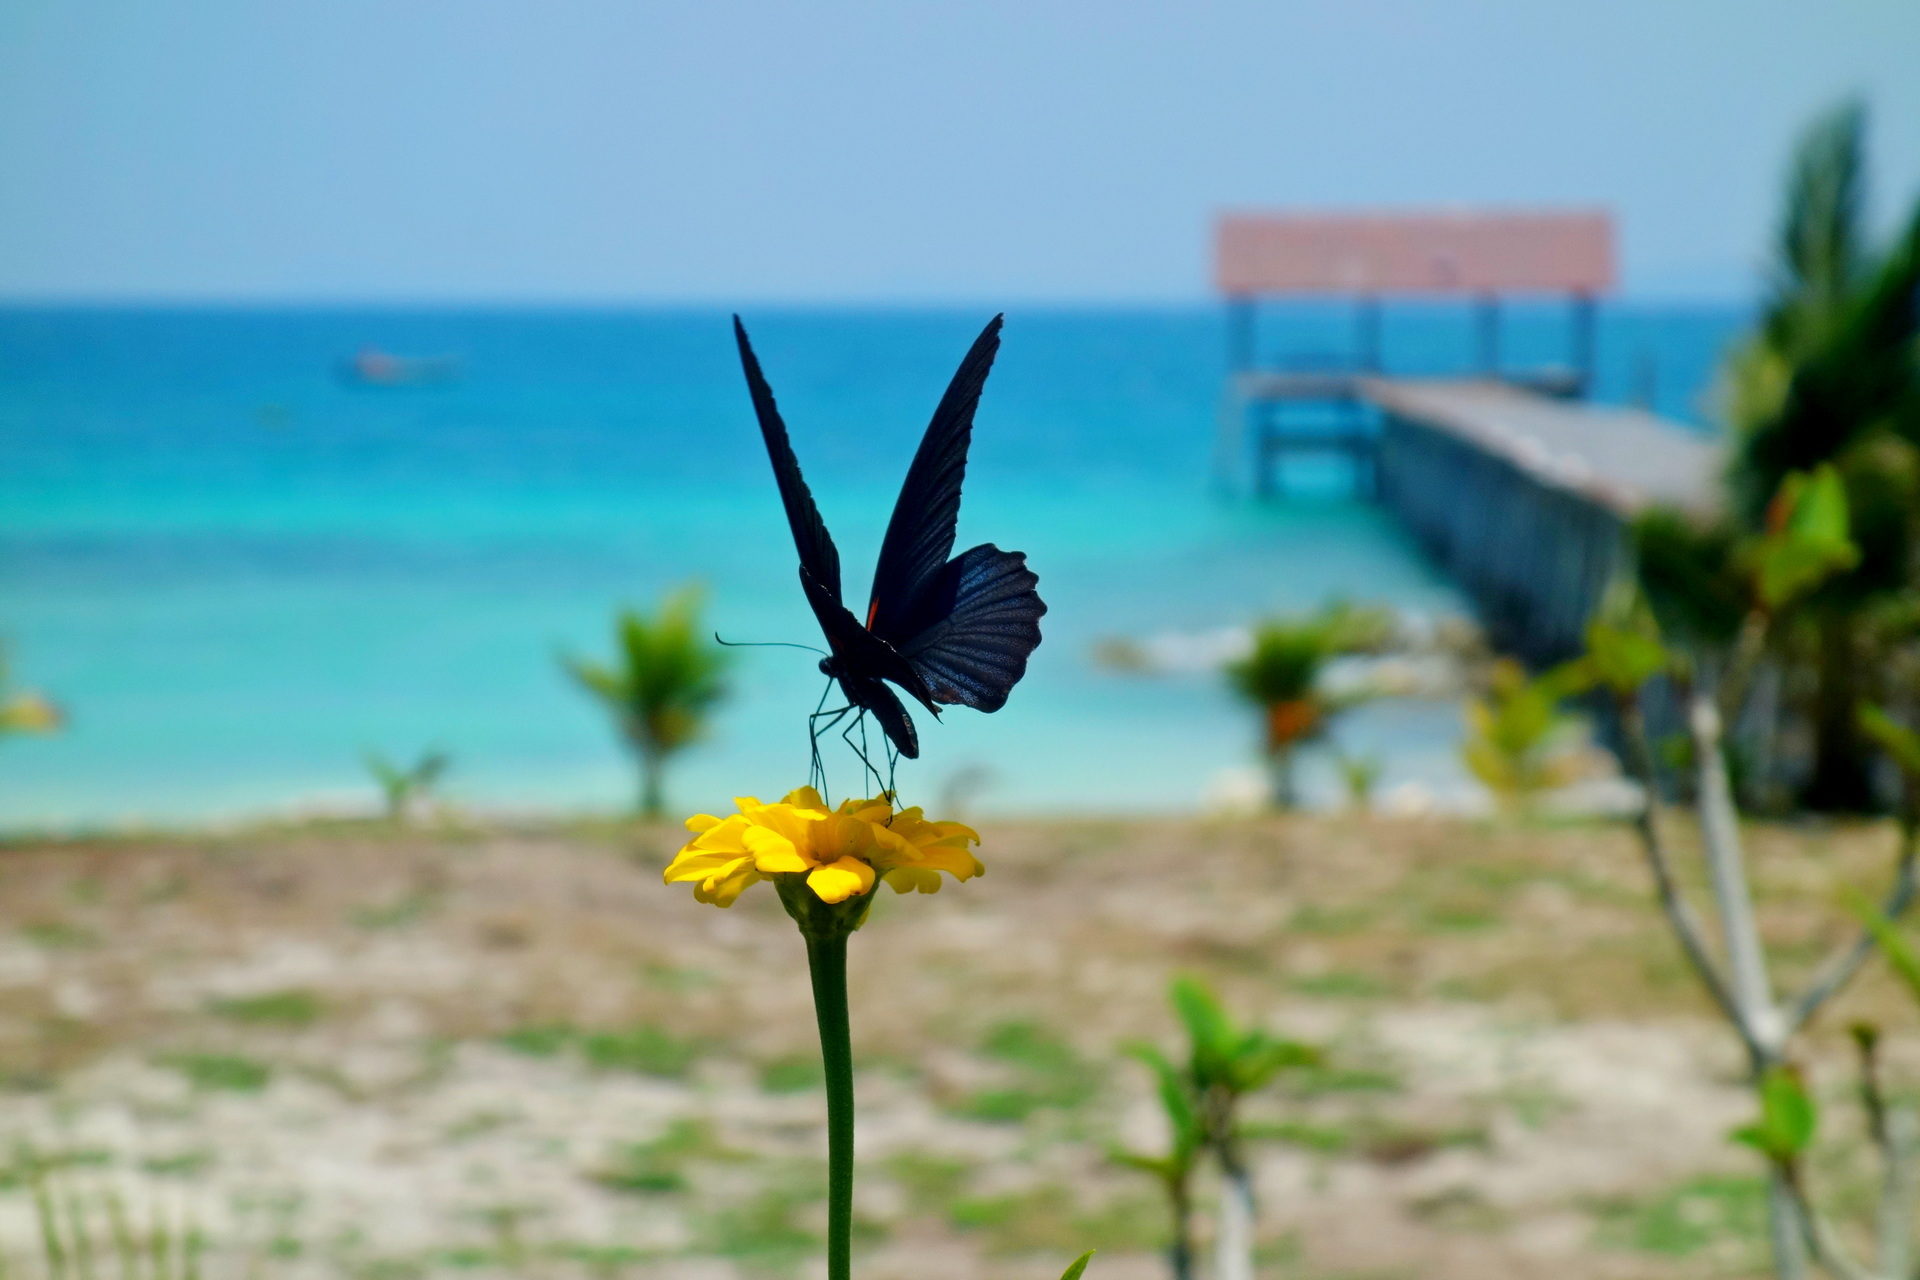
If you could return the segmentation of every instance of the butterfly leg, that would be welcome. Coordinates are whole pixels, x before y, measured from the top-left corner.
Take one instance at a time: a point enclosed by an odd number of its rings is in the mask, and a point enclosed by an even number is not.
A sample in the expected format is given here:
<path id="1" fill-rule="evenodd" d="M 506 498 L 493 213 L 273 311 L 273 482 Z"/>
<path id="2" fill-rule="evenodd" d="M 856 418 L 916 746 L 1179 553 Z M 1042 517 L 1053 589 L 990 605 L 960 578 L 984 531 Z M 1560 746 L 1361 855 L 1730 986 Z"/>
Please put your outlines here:
<path id="1" fill-rule="evenodd" d="M 863 777 L 870 776 L 876 784 L 884 789 L 885 781 L 871 761 L 867 742 L 865 714 L 863 710 L 860 715 L 842 731 L 842 739 L 859 760 L 864 771 Z M 861 739 L 856 744 L 852 735 L 857 727 Z"/>
<path id="2" fill-rule="evenodd" d="M 853 708 L 851 704 L 832 710 L 825 709 L 825 705 L 834 687 L 834 682 L 830 679 L 814 711 L 809 717 L 810 768 L 809 781 L 824 798 L 827 790 L 824 762 L 819 747 L 819 737 L 830 730 Z"/>

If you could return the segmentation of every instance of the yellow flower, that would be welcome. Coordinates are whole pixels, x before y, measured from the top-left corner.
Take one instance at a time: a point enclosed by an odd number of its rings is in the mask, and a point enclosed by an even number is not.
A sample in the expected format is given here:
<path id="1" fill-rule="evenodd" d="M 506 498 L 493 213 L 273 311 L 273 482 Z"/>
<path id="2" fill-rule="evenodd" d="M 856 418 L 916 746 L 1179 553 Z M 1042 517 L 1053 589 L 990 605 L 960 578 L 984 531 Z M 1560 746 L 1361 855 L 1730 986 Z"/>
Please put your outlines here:
<path id="1" fill-rule="evenodd" d="M 686 821 L 694 835 L 664 872 L 665 883 L 692 881 L 697 900 L 726 908 L 752 883 L 777 876 L 803 877 L 807 888 L 824 903 L 838 903 L 870 893 L 879 879 L 899 892 L 937 892 L 942 870 L 963 881 L 985 871 L 967 846 L 980 843 L 978 834 L 960 823 L 928 821 L 918 806 L 894 812 L 889 795 L 845 802 L 831 810 L 813 788 L 804 786 L 772 805 L 750 797 L 735 798 L 739 813 L 723 818 L 701 813 Z"/>

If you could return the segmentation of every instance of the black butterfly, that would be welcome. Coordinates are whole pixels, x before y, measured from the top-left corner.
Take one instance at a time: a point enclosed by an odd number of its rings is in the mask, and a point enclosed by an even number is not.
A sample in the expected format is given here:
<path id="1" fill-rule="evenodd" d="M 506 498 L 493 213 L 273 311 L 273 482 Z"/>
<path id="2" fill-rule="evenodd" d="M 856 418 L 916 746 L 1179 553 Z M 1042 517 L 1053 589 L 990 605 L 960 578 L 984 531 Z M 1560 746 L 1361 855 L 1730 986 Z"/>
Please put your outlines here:
<path id="1" fill-rule="evenodd" d="M 830 648 L 819 669 L 838 682 L 849 704 L 838 712 L 816 712 L 818 717 L 871 712 L 901 756 L 918 756 L 917 730 L 889 681 L 938 716 L 941 704 L 960 704 L 990 713 L 1002 707 L 1042 637 L 1037 621 L 1046 612 L 1024 554 L 982 544 L 950 559 L 975 409 L 998 347 L 1002 317 L 996 316 L 976 339 L 943 395 L 906 476 L 883 540 L 864 623 L 842 604 L 839 555 L 803 478 L 773 396 L 737 315 L 735 333 L 752 400 L 798 552 L 800 582 Z"/>

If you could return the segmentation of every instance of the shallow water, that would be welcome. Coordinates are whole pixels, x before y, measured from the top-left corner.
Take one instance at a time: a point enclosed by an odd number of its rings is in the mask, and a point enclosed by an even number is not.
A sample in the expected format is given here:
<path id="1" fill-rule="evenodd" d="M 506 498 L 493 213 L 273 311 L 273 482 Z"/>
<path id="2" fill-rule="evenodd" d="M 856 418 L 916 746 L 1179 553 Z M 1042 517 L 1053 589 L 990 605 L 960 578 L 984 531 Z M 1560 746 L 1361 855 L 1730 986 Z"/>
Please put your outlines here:
<path id="1" fill-rule="evenodd" d="M 611 610 L 692 578 L 708 585 L 712 623 L 729 639 L 815 641 L 774 489 L 720 312 L 0 309 L 0 624 L 21 681 L 54 694 L 73 715 L 65 735 L 0 747 L 0 825 L 201 819 L 318 803 L 370 803 L 361 751 L 405 755 L 435 743 L 453 752 L 452 796 L 491 808 L 614 807 L 629 799 L 632 773 L 598 711 L 562 678 L 554 654 L 607 650 Z M 1386 515 L 1347 499 L 1337 466 L 1305 469 L 1294 497 L 1266 505 L 1220 494 L 1209 479 L 1224 336 L 1215 311 L 1198 309 L 1015 311 L 979 417 L 958 545 L 987 541 L 1029 552 L 1051 610 L 1028 678 L 994 717 L 959 709 L 922 731 L 926 758 L 901 774 L 910 801 L 963 790 L 984 809 L 1061 811 L 1191 809 L 1247 763 L 1254 725 L 1206 676 L 1142 679 L 1097 668 L 1090 651 L 1101 637 L 1210 630 L 1343 594 L 1430 612 L 1463 607 Z M 901 475 L 945 381 L 984 313 L 785 310 L 747 318 L 858 597 Z M 740 650 L 735 695 L 672 779 L 678 804 L 709 807 L 738 792 L 778 793 L 805 777 L 803 718 L 822 690 L 811 654 Z M 1713 359 L 1740 321 L 1734 311 L 1624 310 L 1602 315 L 1599 395 L 1622 400 L 1649 378 L 1661 411 L 1697 421 Z M 1386 756 L 1387 782 L 1452 787 L 1456 707 L 1405 703 L 1364 708 L 1341 729 L 1342 747 Z M 1389 316 L 1388 362 L 1409 372 L 1448 368 L 1470 358 L 1473 329 L 1460 314 L 1426 307 Z M 440 384 L 378 389 L 344 384 L 335 363 L 362 348 L 459 359 L 459 376 Z M 1328 350 L 1344 335 L 1338 312 L 1293 311 L 1266 326 L 1263 349 Z M 1565 334 L 1558 315 L 1543 309 L 1516 312 L 1504 348 L 1515 363 L 1557 359 Z"/>

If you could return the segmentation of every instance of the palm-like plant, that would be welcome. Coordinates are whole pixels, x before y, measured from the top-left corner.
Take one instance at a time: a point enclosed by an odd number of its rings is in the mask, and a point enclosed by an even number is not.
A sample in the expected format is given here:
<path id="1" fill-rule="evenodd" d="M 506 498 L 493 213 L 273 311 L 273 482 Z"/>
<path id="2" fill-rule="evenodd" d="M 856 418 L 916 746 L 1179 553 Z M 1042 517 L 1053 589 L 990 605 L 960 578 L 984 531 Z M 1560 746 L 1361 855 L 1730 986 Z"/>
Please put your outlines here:
<path id="1" fill-rule="evenodd" d="M 1788 184 L 1772 292 L 1762 323 L 1729 362 L 1723 399 L 1736 445 L 1729 475 L 1734 519 L 1749 533 L 1765 527 L 1769 504 L 1789 474 L 1831 463 L 1845 483 L 1859 563 L 1801 601 L 1802 622 L 1782 638 L 1789 651 L 1812 669 L 1813 761 L 1801 801 L 1819 809 L 1864 809 L 1872 804 L 1871 753 L 1855 725 L 1853 705 L 1878 694 L 1871 682 L 1889 647 L 1881 616 L 1914 586 L 1920 540 L 1920 217 L 1917 206 L 1894 243 L 1882 251 L 1869 243 L 1864 224 L 1865 112 L 1850 102 L 1816 121 L 1797 150 Z"/>
<path id="2" fill-rule="evenodd" d="M 8 660 L 4 648 L 0 648 L 0 738 L 16 734 L 46 734 L 56 732 L 64 725 L 64 714 L 56 703 L 36 691 L 15 689 L 11 684 Z"/>
<path id="3" fill-rule="evenodd" d="M 1121 1162 L 1156 1176 L 1167 1193 L 1175 1224 L 1168 1255 L 1175 1280 L 1190 1280 L 1195 1255 L 1191 1239 L 1191 1184 L 1202 1156 L 1212 1156 L 1225 1182 L 1215 1247 L 1223 1280 L 1251 1280 L 1254 1206 L 1251 1173 L 1244 1156 L 1238 1113 L 1242 1099 L 1270 1084 L 1285 1069 L 1314 1065 L 1322 1059 L 1317 1047 L 1237 1025 L 1212 991 L 1194 978 L 1180 978 L 1171 987 L 1170 998 L 1188 1036 L 1188 1053 L 1179 1063 L 1149 1044 L 1134 1046 L 1130 1051 L 1153 1070 L 1172 1133 L 1167 1156 L 1115 1153 Z"/>
<path id="4" fill-rule="evenodd" d="M 617 657 L 606 664 L 564 655 L 561 663 L 576 682 L 604 704 L 640 765 L 639 809 L 643 816 L 656 820 L 664 811 L 662 774 L 666 760 L 704 735 L 711 710 L 727 695 L 728 655 L 708 639 L 700 622 L 701 593 L 697 588 L 684 587 L 669 594 L 651 616 L 632 609 L 621 611 L 616 622 Z"/>
<path id="5" fill-rule="evenodd" d="M 404 824 L 414 812 L 422 806 L 451 765 L 451 757 L 444 751 L 430 749 L 423 752 L 411 765 L 403 766 L 374 751 L 365 752 L 362 760 L 382 791 L 387 819 L 397 825 Z"/>
<path id="6" fill-rule="evenodd" d="M 1390 629 L 1390 619 L 1380 610 L 1336 603 L 1305 617 L 1269 619 L 1254 627 L 1251 651 L 1224 668 L 1229 684 L 1244 699 L 1259 709 L 1264 718 L 1264 748 L 1271 774 L 1273 804 L 1287 810 L 1296 803 L 1293 767 L 1297 747 L 1324 734 L 1335 715 L 1370 695 L 1358 691 L 1334 696 L 1321 687 L 1322 674 L 1336 657 L 1379 649 Z"/>
<path id="7" fill-rule="evenodd" d="M 1582 720 L 1562 707 L 1568 698 L 1582 691 L 1584 671 L 1571 664 L 1531 677 L 1517 661 L 1503 658 L 1492 665 L 1485 694 L 1468 702 L 1466 709 L 1468 732 L 1461 746 L 1461 756 L 1471 773 L 1507 808 L 1525 812 L 1541 794 L 1578 778 L 1582 763 L 1577 748 Z"/>

